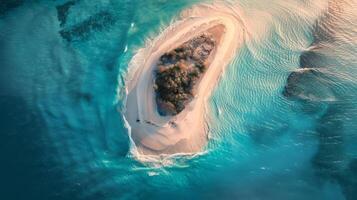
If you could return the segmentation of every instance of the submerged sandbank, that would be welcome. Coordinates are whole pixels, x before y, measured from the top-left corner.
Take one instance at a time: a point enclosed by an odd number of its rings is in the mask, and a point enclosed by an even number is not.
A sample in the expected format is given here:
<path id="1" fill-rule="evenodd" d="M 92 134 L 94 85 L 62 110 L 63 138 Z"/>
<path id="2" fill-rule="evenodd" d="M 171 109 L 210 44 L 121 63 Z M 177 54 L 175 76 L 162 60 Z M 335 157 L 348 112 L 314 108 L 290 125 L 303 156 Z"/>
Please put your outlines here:
<path id="1" fill-rule="evenodd" d="M 153 41 L 135 55 L 132 60 L 129 67 L 130 72 L 127 81 L 127 99 L 125 117 L 131 128 L 131 137 L 135 145 L 136 151 L 141 154 L 150 155 L 185 153 L 194 153 L 202 150 L 207 141 L 207 127 L 205 118 L 206 110 L 206 103 L 213 89 L 216 85 L 222 72 L 229 63 L 243 40 L 243 27 L 234 11 L 229 7 L 214 5 L 199 5 L 183 12 L 180 19 L 169 27 Z M 154 82 L 158 59 L 165 53 L 174 49 L 193 38 L 205 33 L 208 33 L 214 36 L 217 43 L 209 57 L 209 66 L 197 85 L 195 96 L 185 107 L 183 111 L 173 116 L 163 116 L 159 114 L 155 99 Z"/>

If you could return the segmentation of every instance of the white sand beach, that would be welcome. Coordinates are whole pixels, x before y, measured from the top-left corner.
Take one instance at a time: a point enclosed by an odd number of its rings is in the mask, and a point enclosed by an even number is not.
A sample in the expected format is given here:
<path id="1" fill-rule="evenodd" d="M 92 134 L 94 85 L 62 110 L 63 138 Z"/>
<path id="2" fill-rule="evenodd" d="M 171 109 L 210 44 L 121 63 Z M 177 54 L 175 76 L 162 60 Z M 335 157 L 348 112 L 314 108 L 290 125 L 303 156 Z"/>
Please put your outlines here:
<path id="1" fill-rule="evenodd" d="M 194 153 L 202 151 L 207 142 L 207 138 L 206 103 L 212 91 L 217 85 L 224 69 L 228 66 L 236 51 L 243 42 L 243 27 L 237 14 L 231 9 L 225 6 L 211 5 L 199 5 L 183 12 L 180 19 L 165 30 L 149 44 L 145 48 L 140 50 L 133 58 L 129 66 L 129 73 L 127 81 L 127 96 L 126 109 L 124 115 L 131 128 L 131 136 L 138 153 L 146 155 L 157 155 L 183 153 Z M 197 92 L 193 100 L 187 105 L 183 111 L 174 116 L 160 116 L 157 110 L 157 105 L 155 101 L 154 80 L 154 72 L 157 62 L 161 55 L 177 47 L 190 39 L 205 32 L 210 32 L 215 38 L 217 44 L 210 56 L 210 64 L 207 70 L 197 86 Z"/>

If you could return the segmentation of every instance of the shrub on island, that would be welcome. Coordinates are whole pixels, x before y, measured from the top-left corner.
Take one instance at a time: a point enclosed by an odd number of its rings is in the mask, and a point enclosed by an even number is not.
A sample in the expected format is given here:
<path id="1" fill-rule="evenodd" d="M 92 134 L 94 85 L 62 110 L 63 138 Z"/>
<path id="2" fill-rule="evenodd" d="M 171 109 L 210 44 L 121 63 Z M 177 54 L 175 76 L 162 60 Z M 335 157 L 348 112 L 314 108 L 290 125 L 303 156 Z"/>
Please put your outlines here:
<path id="1" fill-rule="evenodd" d="M 162 55 L 159 59 L 155 73 L 155 80 L 154 89 L 156 93 L 156 101 L 159 114 L 163 116 L 170 115 L 175 115 L 184 110 L 186 104 L 192 100 L 195 94 L 195 87 L 208 67 L 207 60 L 210 54 L 214 48 L 216 43 L 211 35 L 205 33 L 188 41 L 171 51 Z"/>

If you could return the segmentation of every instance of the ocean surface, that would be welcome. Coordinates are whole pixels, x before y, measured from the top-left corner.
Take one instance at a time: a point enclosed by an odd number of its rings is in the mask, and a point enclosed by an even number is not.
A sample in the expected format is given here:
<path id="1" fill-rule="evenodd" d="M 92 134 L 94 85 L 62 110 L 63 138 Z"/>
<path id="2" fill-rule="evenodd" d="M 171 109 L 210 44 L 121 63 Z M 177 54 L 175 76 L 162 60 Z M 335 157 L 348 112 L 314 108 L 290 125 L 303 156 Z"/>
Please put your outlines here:
<path id="1" fill-rule="evenodd" d="M 202 152 L 190 157 L 178 155 L 145 162 L 140 161 L 132 152 L 128 129 L 123 117 L 125 101 L 125 79 L 128 72 L 128 64 L 135 53 L 179 17 L 180 12 L 195 5 L 212 1 L 186 0 L 52 0 L 0 0 L 0 200 L 63 200 L 90 199 L 97 200 L 186 199 L 303 200 L 357 200 L 357 2 L 353 0 L 234 0 L 217 2 L 239 7 L 236 11 L 241 17 L 245 25 L 245 41 L 232 62 L 226 69 L 209 102 L 208 122 L 210 140 Z"/>

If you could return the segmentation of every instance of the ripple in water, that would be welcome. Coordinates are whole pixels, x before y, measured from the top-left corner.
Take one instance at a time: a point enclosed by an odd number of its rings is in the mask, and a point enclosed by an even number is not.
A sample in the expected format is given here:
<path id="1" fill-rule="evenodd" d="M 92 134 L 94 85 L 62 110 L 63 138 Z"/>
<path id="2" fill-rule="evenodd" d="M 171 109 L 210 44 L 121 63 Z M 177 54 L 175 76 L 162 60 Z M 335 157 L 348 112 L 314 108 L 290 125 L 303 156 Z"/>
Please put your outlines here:
<path id="1" fill-rule="evenodd" d="M 143 47 L 148 38 L 153 38 L 183 11 L 200 1 L 148 1 L 102 0 L 94 2 L 87 0 L 64 1 L 6 1 L 0 7 L 0 109 L 1 113 L 0 156 L 3 160 L 0 170 L 0 198 L 5 199 L 165 199 L 233 199 L 355 199 L 357 189 L 356 100 L 356 48 L 356 2 L 352 0 L 335 1 L 319 0 L 289 1 L 233 0 L 224 3 L 240 7 L 239 14 L 243 20 L 245 31 L 245 42 L 224 74 L 210 101 L 208 121 L 210 126 L 210 139 L 204 154 L 190 158 L 180 157 L 149 165 L 135 161 L 130 154 L 128 131 L 122 116 L 125 94 L 124 90 L 128 63 L 137 50 Z M 66 4 L 71 6 L 59 16 L 57 7 Z M 289 81 L 289 74 L 297 72 L 297 78 Z M 294 89 L 284 96 L 287 86 Z"/>

